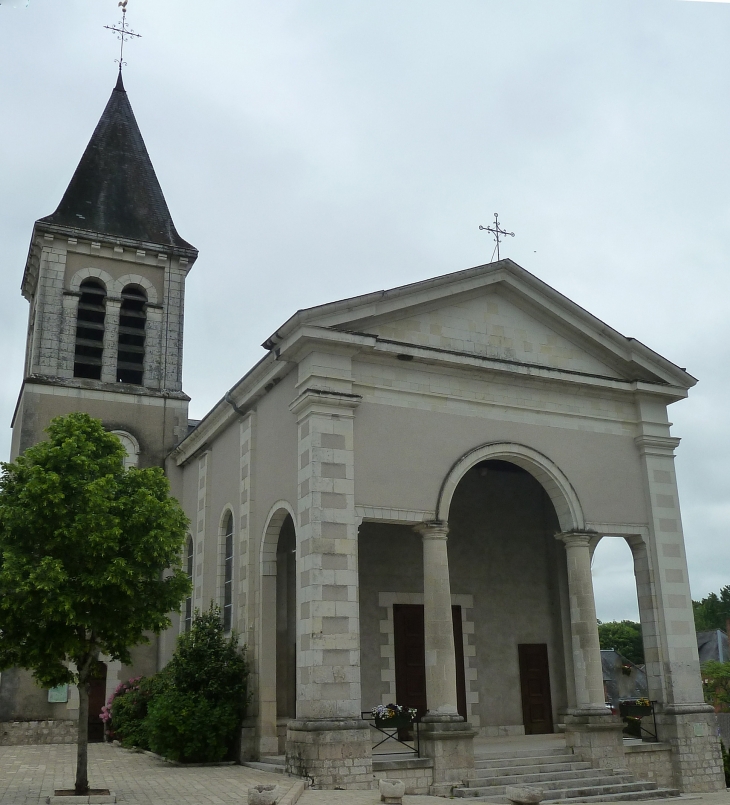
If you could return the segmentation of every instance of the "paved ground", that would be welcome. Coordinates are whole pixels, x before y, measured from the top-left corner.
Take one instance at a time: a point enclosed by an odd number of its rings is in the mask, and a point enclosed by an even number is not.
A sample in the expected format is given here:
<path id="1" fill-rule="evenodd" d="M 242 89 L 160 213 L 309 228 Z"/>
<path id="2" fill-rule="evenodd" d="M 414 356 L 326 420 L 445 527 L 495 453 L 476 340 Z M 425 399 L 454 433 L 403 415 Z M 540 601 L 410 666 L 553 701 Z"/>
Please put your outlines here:
<path id="1" fill-rule="evenodd" d="M 89 782 L 92 787 L 108 788 L 117 794 L 118 802 L 140 805 L 222 805 L 229 803 L 246 803 L 248 788 L 258 784 L 278 783 L 287 790 L 296 782 L 291 778 L 239 766 L 183 768 L 171 765 L 148 755 L 130 752 L 107 744 L 92 744 L 89 748 Z M 0 805 L 38 805 L 57 788 L 73 788 L 76 745 L 48 745 L 44 746 L 18 746 L 0 747 Z"/>
<path id="2" fill-rule="evenodd" d="M 90 782 L 93 787 L 106 787 L 116 792 L 120 803 L 135 805 L 246 805 L 248 787 L 260 784 L 279 784 L 283 794 L 292 796 L 295 780 L 280 775 L 239 766 L 185 768 L 173 766 L 148 755 L 129 752 L 110 745 L 94 744 L 90 746 Z M 69 745 L 0 747 L 0 805 L 39 805 L 56 788 L 72 788 L 75 766 L 75 746 Z M 302 794 L 296 805 L 379 805 L 378 791 L 309 791 Z M 693 801 L 691 805 L 730 805 L 730 790 L 718 794 L 681 798 Z M 425 796 L 405 796 L 403 805 L 444 805 L 445 799 Z M 679 800 L 653 800 L 651 804 L 679 805 Z"/>

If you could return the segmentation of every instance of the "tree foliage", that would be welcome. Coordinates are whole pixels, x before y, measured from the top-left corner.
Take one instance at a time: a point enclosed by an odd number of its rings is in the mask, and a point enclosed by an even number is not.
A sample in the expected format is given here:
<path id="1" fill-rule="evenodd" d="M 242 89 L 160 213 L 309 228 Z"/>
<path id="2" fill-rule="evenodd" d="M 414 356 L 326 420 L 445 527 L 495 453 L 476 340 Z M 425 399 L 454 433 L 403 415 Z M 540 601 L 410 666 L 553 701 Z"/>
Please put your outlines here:
<path id="1" fill-rule="evenodd" d="M 51 687 L 67 682 L 80 686 L 79 745 L 86 745 L 84 702 L 88 703 L 88 677 L 100 653 L 130 665 L 130 647 L 149 641 L 144 632 L 160 632 L 170 625 L 169 612 L 178 609 L 190 586 L 179 564 L 188 521 L 176 501 L 169 496 L 169 485 L 161 469 L 124 469 L 125 451 L 117 437 L 105 431 L 101 422 L 81 412 L 54 419 L 47 430 L 49 439 L 30 448 L 13 463 L 3 464 L 0 476 L 0 670 L 15 666 L 30 669 L 40 685 Z M 79 753 L 79 767 L 87 761 Z"/>
<path id="2" fill-rule="evenodd" d="M 730 617 L 730 585 L 721 588 L 719 596 L 713 592 L 699 601 L 692 601 L 696 631 L 707 631 L 719 629 L 726 630 L 727 622 Z"/>
<path id="3" fill-rule="evenodd" d="M 640 665 L 644 663 L 644 651 L 641 624 L 633 621 L 625 620 L 603 623 L 599 622 L 598 626 L 600 649 L 614 649 L 635 664 Z"/>
<path id="4" fill-rule="evenodd" d="M 726 712 L 730 711 L 730 662 L 709 661 L 702 665 L 702 678 L 705 700 L 712 705 L 719 711 Z"/>

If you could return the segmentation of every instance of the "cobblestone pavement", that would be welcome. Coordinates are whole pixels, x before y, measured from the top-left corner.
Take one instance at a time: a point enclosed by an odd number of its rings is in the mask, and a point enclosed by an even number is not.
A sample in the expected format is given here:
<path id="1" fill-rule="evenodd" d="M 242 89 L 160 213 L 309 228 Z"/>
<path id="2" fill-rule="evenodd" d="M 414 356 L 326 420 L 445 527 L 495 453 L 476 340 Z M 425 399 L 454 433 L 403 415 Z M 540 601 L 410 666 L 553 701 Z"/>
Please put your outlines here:
<path id="1" fill-rule="evenodd" d="M 277 783 L 287 792 L 296 781 L 285 776 L 240 766 L 194 767 L 189 768 L 174 766 L 149 755 L 131 752 L 108 744 L 90 744 L 89 749 L 89 781 L 92 788 L 107 788 L 116 793 L 118 802 L 139 805 L 222 805 L 229 803 L 246 804 L 248 788 L 260 784 Z M 38 805 L 57 788 L 72 788 L 75 774 L 76 745 L 45 745 L 41 746 L 14 746 L 0 747 L 0 805 Z"/>

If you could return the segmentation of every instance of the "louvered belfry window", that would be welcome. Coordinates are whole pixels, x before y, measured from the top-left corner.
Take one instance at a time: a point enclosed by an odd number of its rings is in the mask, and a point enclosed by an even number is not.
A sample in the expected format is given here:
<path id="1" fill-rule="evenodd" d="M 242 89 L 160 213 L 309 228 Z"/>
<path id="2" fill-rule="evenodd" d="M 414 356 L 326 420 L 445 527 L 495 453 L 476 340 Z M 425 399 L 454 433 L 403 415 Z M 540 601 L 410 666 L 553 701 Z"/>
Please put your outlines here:
<path id="1" fill-rule="evenodd" d="M 74 364 L 74 377 L 101 380 L 104 335 L 106 290 L 100 281 L 88 279 L 82 282 L 80 286 L 81 295 L 78 304 Z"/>
<path id="2" fill-rule="evenodd" d="M 145 342 L 146 308 L 147 296 L 143 289 L 135 285 L 130 285 L 125 287 L 121 294 L 122 298 L 120 314 L 117 366 L 117 381 L 139 385 L 143 385 Z"/>
<path id="3" fill-rule="evenodd" d="M 225 632 L 230 632 L 232 623 L 233 595 L 233 516 L 229 513 L 226 522 L 224 538 L 225 543 L 224 548 L 225 553 L 224 560 L 224 579 L 223 602 L 223 624 Z"/>

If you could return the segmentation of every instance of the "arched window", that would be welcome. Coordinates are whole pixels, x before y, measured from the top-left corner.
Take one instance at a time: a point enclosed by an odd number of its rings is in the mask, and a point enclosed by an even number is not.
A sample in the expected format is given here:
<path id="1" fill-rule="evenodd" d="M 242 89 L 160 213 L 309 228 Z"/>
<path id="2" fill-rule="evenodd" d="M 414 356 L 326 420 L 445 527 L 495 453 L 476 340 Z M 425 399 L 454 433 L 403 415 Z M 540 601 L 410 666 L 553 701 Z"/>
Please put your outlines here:
<path id="1" fill-rule="evenodd" d="M 104 333 L 106 290 L 100 281 L 93 279 L 87 279 L 82 282 L 80 286 L 81 295 L 78 303 L 74 366 L 74 377 L 101 380 Z"/>
<path id="2" fill-rule="evenodd" d="M 192 537 L 189 537 L 187 545 L 187 574 L 191 584 L 191 594 L 187 598 L 185 604 L 185 610 L 184 627 L 186 632 L 191 631 L 193 610 L 192 587 L 194 583 L 194 543 Z"/>
<path id="3" fill-rule="evenodd" d="M 129 469 L 133 467 L 137 467 L 139 458 L 139 445 L 137 441 L 132 435 L 125 431 L 116 430 L 111 432 L 118 437 L 124 448 L 127 455 L 124 461 L 124 465 L 125 469 Z"/>
<path id="4" fill-rule="evenodd" d="M 223 538 L 224 560 L 223 609 L 223 626 L 225 632 L 230 632 L 232 623 L 233 597 L 233 515 L 229 512 L 226 519 Z"/>
<path id="5" fill-rule="evenodd" d="M 129 285 L 123 289 L 120 313 L 117 362 L 117 381 L 127 383 L 142 385 L 145 347 L 146 302 L 147 298 L 146 292 L 138 285 Z"/>

